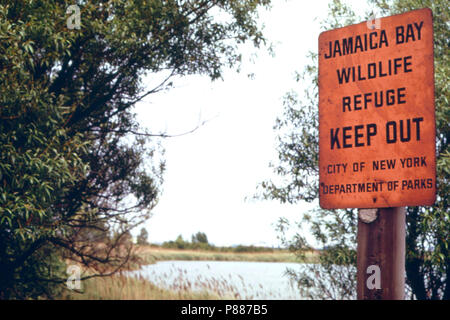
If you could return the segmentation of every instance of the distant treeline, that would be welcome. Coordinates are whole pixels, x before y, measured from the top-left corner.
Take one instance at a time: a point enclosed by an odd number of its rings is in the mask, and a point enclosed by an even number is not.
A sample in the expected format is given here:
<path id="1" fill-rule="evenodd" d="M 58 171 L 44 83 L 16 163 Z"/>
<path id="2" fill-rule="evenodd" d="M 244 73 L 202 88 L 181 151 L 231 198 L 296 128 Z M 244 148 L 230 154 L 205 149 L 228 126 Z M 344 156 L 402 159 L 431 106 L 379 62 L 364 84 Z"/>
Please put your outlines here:
<path id="1" fill-rule="evenodd" d="M 192 241 L 184 240 L 180 234 L 175 241 L 167 241 L 162 243 L 161 247 L 171 249 L 179 249 L 204 250 L 220 252 L 234 252 L 238 253 L 249 252 L 274 252 L 276 249 L 268 247 L 257 246 L 249 245 L 251 246 L 240 245 L 229 247 L 222 247 L 213 245 L 209 243 L 205 234 L 200 232 L 196 233 L 198 234 L 192 235 Z"/>

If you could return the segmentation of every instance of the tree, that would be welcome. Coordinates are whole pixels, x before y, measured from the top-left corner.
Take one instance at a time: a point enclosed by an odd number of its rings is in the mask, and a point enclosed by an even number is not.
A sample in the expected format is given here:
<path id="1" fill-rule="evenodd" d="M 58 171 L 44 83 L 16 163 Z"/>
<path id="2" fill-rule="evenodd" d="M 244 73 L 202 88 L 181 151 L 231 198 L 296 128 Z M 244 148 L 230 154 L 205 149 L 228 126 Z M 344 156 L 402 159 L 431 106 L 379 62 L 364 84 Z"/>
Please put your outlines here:
<path id="1" fill-rule="evenodd" d="M 80 28 L 68 29 L 66 9 L 75 1 L 26 0 L 13 2 L 0 0 L 0 96 L 2 107 L 0 111 L 0 244 L 0 262 L 2 273 L 0 280 L 0 295 L 1 299 L 52 297 L 67 277 L 56 262 L 67 258 L 98 272 L 82 278 L 112 274 L 129 261 L 132 249 L 124 250 L 123 241 L 132 229 L 147 219 L 158 198 L 164 166 L 158 144 L 150 140 L 155 136 L 168 136 L 163 133 L 154 134 L 140 129 L 132 109 L 135 104 L 150 95 L 169 88 L 172 78 L 192 74 L 204 74 L 213 79 L 220 79 L 223 68 L 236 66 L 240 59 L 237 45 L 249 41 L 257 48 L 265 42 L 256 20 L 258 7 L 269 5 L 270 0 L 199 0 L 187 1 L 131 0 L 77 1 L 80 11 Z M 87 227 L 107 234 L 101 244 L 92 242 L 85 236 Z M 145 88 L 142 80 L 144 75 L 152 77 L 156 83 L 153 88 Z"/>
<path id="2" fill-rule="evenodd" d="M 188 244 L 183 238 L 181 234 L 179 235 L 178 235 L 175 241 L 175 245 L 177 249 L 185 249 L 188 245 Z"/>
<path id="3" fill-rule="evenodd" d="M 199 243 L 208 244 L 208 242 L 207 235 L 205 233 L 201 232 L 198 232 L 194 235 L 192 235 L 192 241 L 190 241 L 194 244 Z"/>
<path id="4" fill-rule="evenodd" d="M 448 22 L 450 11 L 446 1 L 409 0 L 370 0 L 373 9 L 361 22 L 372 16 L 386 16 L 426 7 L 432 8 L 434 21 L 437 142 L 436 140 L 437 166 L 437 201 L 433 207 L 407 207 L 406 225 L 406 282 L 411 298 L 422 299 L 450 299 L 450 256 L 449 241 L 450 217 L 448 209 L 450 190 L 449 178 L 450 170 L 450 155 L 449 142 L 450 134 L 449 79 L 450 75 Z M 284 113 L 277 121 L 279 162 L 271 165 L 276 173 L 283 178 L 284 183 L 266 181 L 261 184 L 262 191 L 261 196 L 270 199 L 277 199 L 282 202 L 295 203 L 301 200 L 311 202 L 318 198 L 318 102 L 317 79 L 317 53 L 311 53 L 311 64 L 306 67 L 303 73 L 297 75 L 297 81 L 304 85 L 305 93 L 302 97 L 294 91 L 287 93 L 284 99 Z M 327 246 L 328 250 L 323 250 L 320 256 L 318 265 L 308 266 L 301 272 L 288 271 L 296 281 L 304 296 L 311 298 L 346 299 L 355 298 L 356 286 L 356 210 L 325 210 L 317 209 L 304 214 L 299 224 L 299 229 L 310 227 L 311 232 L 320 246 Z M 330 5 L 329 19 L 323 23 L 324 29 L 332 29 L 358 22 L 356 17 L 350 8 L 335 0 Z M 282 241 L 301 256 L 311 245 L 299 231 L 293 239 L 286 238 L 285 234 L 290 225 L 286 219 L 281 219 L 278 227 Z"/>
<path id="5" fill-rule="evenodd" d="M 142 228 L 139 235 L 138 234 L 137 240 L 137 244 L 140 245 L 147 245 L 148 243 L 147 238 L 148 240 L 148 233 L 146 229 L 144 228 Z"/>

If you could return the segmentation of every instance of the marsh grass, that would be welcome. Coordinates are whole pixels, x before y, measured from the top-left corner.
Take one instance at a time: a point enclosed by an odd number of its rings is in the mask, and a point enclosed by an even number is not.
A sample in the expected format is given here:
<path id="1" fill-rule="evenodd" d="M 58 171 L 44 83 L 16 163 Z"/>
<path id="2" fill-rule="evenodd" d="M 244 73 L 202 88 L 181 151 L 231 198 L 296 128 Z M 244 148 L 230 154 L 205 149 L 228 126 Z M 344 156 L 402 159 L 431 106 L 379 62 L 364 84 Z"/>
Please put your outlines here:
<path id="1" fill-rule="evenodd" d="M 82 287 L 79 293 L 67 289 L 63 294 L 60 299 L 76 300 L 217 300 L 224 299 L 231 300 L 276 299 L 279 293 L 271 292 L 266 292 L 265 288 L 260 284 L 255 288 L 251 285 L 245 284 L 245 279 L 241 276 L 231 276 L 233 275 L 208 277 L 199 275 L 194 278 L 188 278 L 188 271 L 180 268 L 174 268 L 159 276 L 153 272 L 150 276 L 144 277 L 139 274 L 133 274 L 129 272 L 120 273 L 109 277 L 98 277 L 89 279 L 82 282 Z"/>
<path id="2" fill-rule="evenodd" d="M 253 299 L 254 297 L 249 289 L 244 282 L 243 278 L 239 275 L 240 283 L 230 273 L 227 277 L 221 276 L 210 276 L 198 275 L 193 278 L 188 276 L 188 270 L 180 268 L 172 268 L 160 275 L 159 275 L 153 271 L 147 277 L 151 279 L 153 284 L 158 288 L 162 288 L 179 296 L 193 297 L 198 296 L 214 299 Z M 129 277 L 134 277 L 142 280 L 142 276 L 138 273 Z"/>
<path id="3" fill-rule="evenodd" d="M 169 289 L 161 287 L 141 276 L 133 277 L 122 274 L 118 274 L 108 277 L 92 278 L 82 282 L 82 287 L 81 292 L 66 290 L 60 299 L 77 300 L 207 300 L 230 299 L 236 299 L 240 297 L 225 292 L 233 292 L 233 288 L 222 283 L 216 282 L 206 282 L 198 283 L 202 289 L 200 290 L 193 290 L 193 284 L 189 281 L 185 279 L 181 279 L 179 283 L 172 285 Z"/>
<path id="4" fill-rule="evenodd" d="M 221 252 L 201 250 L 184 250 L 170 249 L 148 246 L 142 246 L 137 248 L 136 252 L 142 260 L 144 265 L 155 263 L 156 261 L 179 260 L 184 260 L 189 261 L 193 260 L 224 261 L 238 261 L 261 262 L 298 262 L 313 263 L 317 262 L 318 256 L 317 252 L 310 252 L 306 253 L 304 261 L 299 261 L 297 256 L 293 253 L 286 250 L 282 250 L 271 252 L 247 252 L 243 253 L 227 252 Z"/>
<path id="5" fill-rule="evenodd" d="M 150 279 L 157 287 L 166 289 L 172 292 L 195 292 L 193 293 L 205 292 L 220 299 L 242 299 L 246 300 L 261 299 L 298 299 L 292 282 L 289 282 L 290 289 L 286 287 L 285 289 L 275 288 L 270 285 L 267 287 L 257 281 L 247 279 L 241 275 L 233 272 L 226 274 L 217 274 L 206 272 L 193 271 L 188 269 L 184 269 L 172 264 L 170 268 L 165 268 L 164 272 L 152 269 L 134 271 L 127 273 L 131 276 L 141 277 L 143 274 L 146 279 Z M 212 269 L 211 265 L 206 264 L 207 269 Z"/>
<path id="6" fill-rule="evenodd" d="M 107 277 L 98 277 L 89 279 L 82 282 L 82 292 L 75 292 L 67 289 L 60 299 L 89 300 L 206 300 L 231 299 L 277 299 L 280 293 L 266 291 L 261 284 L 256 289 L 247 284 L 241 276 L 237 279 L 231 276 L 225 277 L 205 277 L 200 275 L 193 279 L 188 279 L 186 270 L 174 269 L 168 274 L 159 275 L 153 274 L 149 277 L 130 273 L 126 271 Z M 138 246 L 135 253 L 140 257 L 140 263 L 128 266 L 125 270 L 139 270 L 141 266 L 156 263 L 157 261 L 176 260 L 244 261 L 257 262 L 299 262 L 297 257 L 292 253 L 288 251 L 234 253 L 236 252 L 219 252 L 200 250 L 179 250 L 148 246 Z M 303 262 L 314 262 L 319 255 L 312 251 Z"/>

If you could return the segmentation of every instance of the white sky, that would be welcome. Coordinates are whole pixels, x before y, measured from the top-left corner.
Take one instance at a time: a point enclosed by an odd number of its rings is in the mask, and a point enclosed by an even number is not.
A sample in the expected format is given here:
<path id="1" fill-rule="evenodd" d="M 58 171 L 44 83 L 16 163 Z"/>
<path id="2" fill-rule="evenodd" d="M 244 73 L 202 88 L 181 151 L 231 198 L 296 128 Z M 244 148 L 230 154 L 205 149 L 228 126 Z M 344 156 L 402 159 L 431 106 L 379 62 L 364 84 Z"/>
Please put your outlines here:
<path id="1" fill-rule="evenodd" d="M 221 246 L 237 244 L 279 246 L 274 224 L 281 216 L 298 221 L 302 213 L 311 208 L 311 204 L 282 205 L 275 201 L 244 200 L 255 195 L 257 184 L 274 176 L 267 164 L 277 158 L 275 133 L 273 129 L 276 117 L 282 114 L 282 97 L 289 90 L 299 88 L 293 79 L 295 71 L 301 71 L 308 62 L 307 53 L 311 50 L 316 51 L 320 29 L 319 23 L 327 14 L 329 1 L 274 0 L 271 11 L 261 11 L 260 20 L 265 26 L 265 35 L 275 46 L 275 58 L 261 50 L 253 63 L 243 62 L 241 73 L 226 69 L 223 79 L 212 83 L 208 77 L 198 76 L 187 77 L 175 82 L 175 89 L 153 95 L 136 107 L 140 123 L 154 132 L 167 131 L 168 135 L 185 132 L 197 126 L 200 120 L 212 119 L 192 134 L 174 138 L 164 139 L 162 143 L 166 150 L 166 169 L 163 188 L 159 203 L 153 211 L 153 216 L 143 225 L 149 231 L 149 241 L 153 243 L 174 240 L 179 234 L 190 241 L 191 235 L 199 231 L 206 233 L 210 243 Z M 347 1 L 360 9 L 365 4 L 362 0 Z M 250 73 L 256 74 L 253 80 L 246 76 Z"/>

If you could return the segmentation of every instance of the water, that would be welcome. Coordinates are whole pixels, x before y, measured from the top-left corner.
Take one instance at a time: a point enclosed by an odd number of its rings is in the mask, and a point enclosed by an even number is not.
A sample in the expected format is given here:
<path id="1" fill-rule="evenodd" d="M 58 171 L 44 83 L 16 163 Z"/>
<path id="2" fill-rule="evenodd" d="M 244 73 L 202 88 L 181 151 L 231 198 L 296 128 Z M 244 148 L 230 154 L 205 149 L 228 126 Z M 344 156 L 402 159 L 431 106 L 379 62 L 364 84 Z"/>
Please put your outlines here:
<path id="1" fill-rule="evenodd" d="M 173 290 L 178 290 L 187 289 L 196 290 L 209 289 L 221 296 L 225 296 L 243 299 L 301 299 L 298 291 L 285 273 L 287 268 L 297 270 L 299 265 L 294 263 L 260 262 L 226 261 L 162 261 L 152 265 L 143 266 L 140 270 L 131 272 L 132 276 L 141 276 L 162 287 Z"/>

